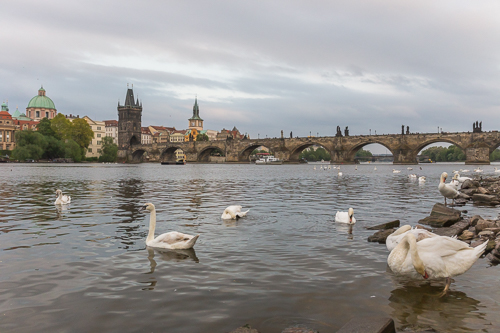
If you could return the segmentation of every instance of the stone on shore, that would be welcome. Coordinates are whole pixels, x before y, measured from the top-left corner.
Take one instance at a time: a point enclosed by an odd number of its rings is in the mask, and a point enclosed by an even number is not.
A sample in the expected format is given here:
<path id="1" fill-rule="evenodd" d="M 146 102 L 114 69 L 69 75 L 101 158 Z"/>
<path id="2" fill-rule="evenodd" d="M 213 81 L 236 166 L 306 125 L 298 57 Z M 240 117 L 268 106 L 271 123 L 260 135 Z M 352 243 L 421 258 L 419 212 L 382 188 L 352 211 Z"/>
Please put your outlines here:
<path id="1" fill-rule="evenodd" d="M 437 202 L 433 207 L 430 216 L 423 219 L 419 220 L 419 223 L 428 225 L 439 228 L 444 227 L 448 227 L 452 225 L 461 220 L 461 212 L 455 209 L 447 207 L 443 204 Z"/>
<path id="2" fill-rule="evenodd" d="M 253 329 L 247 324 L 232 331 L 229 333 L 261 333 L 258 330 L 254 329 Z"/>
<path id="3" fill-rule="evenodd" d="M 390 222 L 385 223 L 370 227 L 367 228 L 367 230 L 384 230 L 388 229 L 399 228 L 400 224 L 400 222 L 399 220 L 395 220 Z"/>
<path id="4" fill-rule="evenodd" d="M 381 244 L 385 244 L 386 242 L 386 238 L 396 230 L 397 229 L 384 229 L 386 230 L 382 230 L 378 231 L 374 234 L 368 237 L 368 241 L 371 242 L 377 242 Z"/>

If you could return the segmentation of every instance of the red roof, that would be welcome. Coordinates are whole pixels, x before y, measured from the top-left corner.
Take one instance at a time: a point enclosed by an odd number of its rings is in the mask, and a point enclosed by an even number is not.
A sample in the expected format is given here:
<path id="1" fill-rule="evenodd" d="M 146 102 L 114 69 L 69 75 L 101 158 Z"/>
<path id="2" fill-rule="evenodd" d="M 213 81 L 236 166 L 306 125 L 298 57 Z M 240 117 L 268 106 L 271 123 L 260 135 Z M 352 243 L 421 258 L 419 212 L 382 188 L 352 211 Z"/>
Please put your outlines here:
<path id="1" fill-rule="evenodd" d="M 117 127 L 118 125 L 118 121 L 116 120 L 104 120 L 106 128 L 107 127 Z"/>
<path id="2" fill-rule="evenodd" d="M 0 119 L 12 119 L 12 117 L 8 111 L 0 111 Z"/>

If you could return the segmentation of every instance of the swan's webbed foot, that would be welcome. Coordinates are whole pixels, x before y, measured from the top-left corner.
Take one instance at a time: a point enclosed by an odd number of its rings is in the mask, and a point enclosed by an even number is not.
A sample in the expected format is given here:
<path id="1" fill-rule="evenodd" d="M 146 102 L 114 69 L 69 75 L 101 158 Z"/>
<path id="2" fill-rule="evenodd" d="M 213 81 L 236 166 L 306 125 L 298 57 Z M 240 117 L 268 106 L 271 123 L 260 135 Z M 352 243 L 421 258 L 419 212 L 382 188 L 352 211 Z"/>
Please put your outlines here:
<path id="1" fill-rule="evenodd" d="M 446 280 L 446 284 L 444 290 L 437 296 L 441 297 L 445 296 L 447 294 L 447 290 L 448 291 L 452 281 L 451 278 L 452 277 L 447 277 Z"/>

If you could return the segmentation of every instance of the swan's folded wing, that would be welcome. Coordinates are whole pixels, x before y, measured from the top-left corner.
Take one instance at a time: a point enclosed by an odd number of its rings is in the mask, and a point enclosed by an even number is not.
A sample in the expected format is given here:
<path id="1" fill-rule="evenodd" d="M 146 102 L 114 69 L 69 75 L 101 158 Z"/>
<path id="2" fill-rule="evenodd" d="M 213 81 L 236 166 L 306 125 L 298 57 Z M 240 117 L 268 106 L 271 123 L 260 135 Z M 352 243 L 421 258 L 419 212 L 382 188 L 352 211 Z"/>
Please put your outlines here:
<path id="1" fill-rule="evenodd" d="M 192 238 L 192 236 L 177 232 L 168 232 L 170 233 L 166 233 L 162 234 L 155 238 L 155 241 L 162 242 L 170 244 L 178 243 L 179 242 L 186 241 Z"/>
<path id="2" fill-rule="evenodd" d="M 418 249 L 424 249 L 426 252 L 434 254 L 441 257 L 444 257 L 452 255 L 456 255 L 458 251 L 466 250 L 472 250 L 472 248 L 466 243 L 459 240 L 444 236 L 437 237 L 427 238 L 418 242 Z"/>

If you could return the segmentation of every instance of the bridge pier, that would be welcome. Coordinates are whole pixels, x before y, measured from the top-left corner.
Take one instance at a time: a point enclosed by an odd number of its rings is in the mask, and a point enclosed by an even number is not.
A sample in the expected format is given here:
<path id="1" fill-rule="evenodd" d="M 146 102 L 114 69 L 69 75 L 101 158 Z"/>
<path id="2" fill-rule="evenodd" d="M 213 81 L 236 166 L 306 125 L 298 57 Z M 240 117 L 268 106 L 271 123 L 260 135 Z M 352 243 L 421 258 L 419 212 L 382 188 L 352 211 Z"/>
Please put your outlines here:
<path id="1" fill-rule="evenodd" d="M 482 165 L 489 165 L 490 163 L 489 157 L 490 155 L 490 149 L 487 147 L 481 147 L 473 148 L 475 147 L 470 147 L 465 149 L 466 160 L 465 163 L 467 165 L 481 164 Z"/>
<path id="2" fill-rule="evenodd" d="M 416 157 L 417 153 L 410 149 L 397 149 L 393 151 L 392 151 L 394 159 L 393 164 L 398 165 L 413 165 L 418 164 Z"/>
<path id="3" fill-rule="evenodd" d="M 349 157 L 348 151 L 339 149 L 334 149 L 334 150 L 330 152 L 331 158 L 331 162 L 329 163 L 336 164 L 355 164 L 355 163 L 354 159 Z"/>

